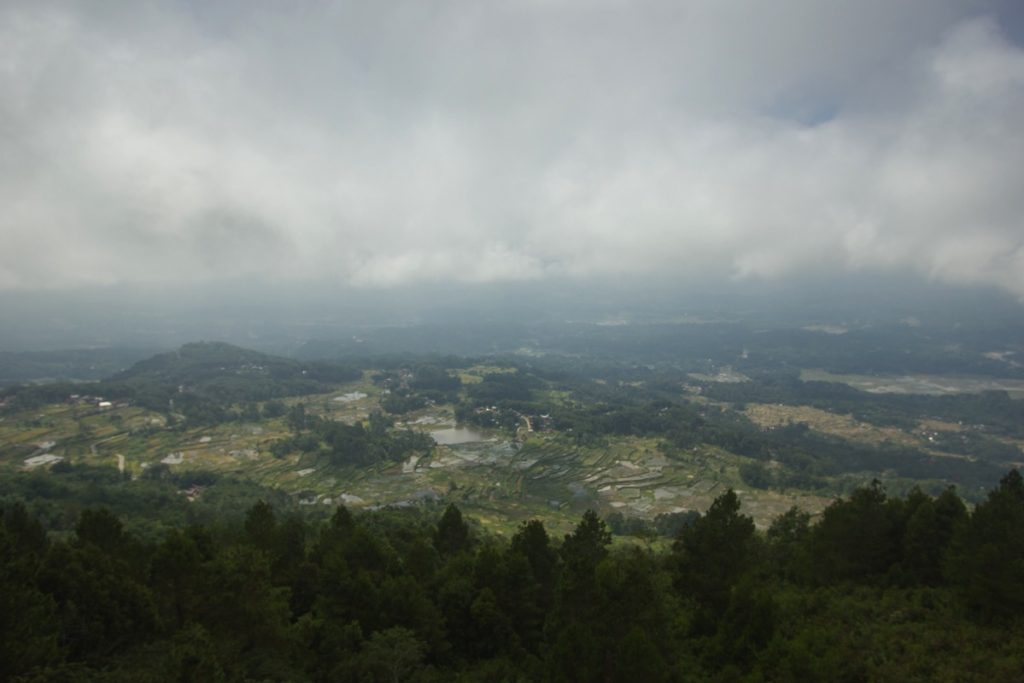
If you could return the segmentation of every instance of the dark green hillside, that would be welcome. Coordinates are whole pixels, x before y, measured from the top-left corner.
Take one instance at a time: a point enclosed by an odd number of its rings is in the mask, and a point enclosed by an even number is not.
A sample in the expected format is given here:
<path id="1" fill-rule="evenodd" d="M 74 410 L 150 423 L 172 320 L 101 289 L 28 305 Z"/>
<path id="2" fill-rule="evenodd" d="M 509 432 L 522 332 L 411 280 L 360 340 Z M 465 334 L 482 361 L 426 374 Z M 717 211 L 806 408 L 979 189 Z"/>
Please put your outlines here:
<path id="1" fill-rule="evenodd" d="M 160 354 L 136 363 L 129 368 L 99 382 L 85 386 L 70 384 L 14 387 L 6 390 L 0 397 L 9 399 L 12 406 L 18 409 L 66 400 L 70 394 L 88 394 L 131 403 L 157 411 L 182 415 L 193 424 L 212 424 L 232 419 L 245 412 L 258 419 L 255 403 L 281 398 L 327 392 L 339 384 L 361 378 L 361 371 L 340 364 L 319 362 L 305 363 L 265 354 L 220 342 L 189 343 L 177 350 Z"/>
<path id="2" fill-rule="evenodd" d="M 157 355 L 137 363 L 130 368 L 109 378 L 107 382 L 134 385 L 159 384 L 176 384 L 198 394 L 217 394 L 225 385 L 233 385 L 241 395 L 255 401 L 266 393 L 268 384 L 277 387 L 269 390 L 289 394 L 310 393 L 305 389 L 314 388 L 318 384 L 329 384 L 348 381 L 359 377 L 359 372 L 337 364 L 319 363 L 305 363 L 270 355 L 220 342 L 200 342 L 187 344 L 177 350 Z"/>
<path id="3" fill-rule="evenodd" d="M 188 344 L 175 351 L 158 355 L 143 361 L 103 382 L 100 389 L 115 397 L 126 397 L 150 409 L 179 411 L 191 420 L 211 423 L 231 418 L 224 412 L 236 405 L 329 391 L 337 384 L 361 377 L 361 372 L 340 365 L 321 363 L 304 363 L 269 355 L 223 343 L 203 342 Z"/>
<path id="4" fill-rule="evenodd" d="M 198 500 L 187 503 L 176 487 L 196 483 L 183 479 L 126 481 L 112 471 L 61 469 L 47 475 L 23 474 L 0 491 L 0 681 L 414 681 L 678 682 L 748 681 L 1018 681 L 1024 668 L 1024 544 L 1024 482 L 1014 469 L 971 511 L 951 489 L 933 497 L 916 490 L 893 498 L 876 482 L 831 503 L 816 522 L 795 509 L 777 518 L 766 532 L 758 532 L 731 488 L 680 529 L 670 549 L 614 542 L 605 522 L 590 510 L 560 539 L 536 519 L 523 522 L 509 538 L 490 536 L 452 504 L 351 513 L 344 506 L 305 513 L 279 496 L 253 502 L 254 488 L 203 480 Z"/>

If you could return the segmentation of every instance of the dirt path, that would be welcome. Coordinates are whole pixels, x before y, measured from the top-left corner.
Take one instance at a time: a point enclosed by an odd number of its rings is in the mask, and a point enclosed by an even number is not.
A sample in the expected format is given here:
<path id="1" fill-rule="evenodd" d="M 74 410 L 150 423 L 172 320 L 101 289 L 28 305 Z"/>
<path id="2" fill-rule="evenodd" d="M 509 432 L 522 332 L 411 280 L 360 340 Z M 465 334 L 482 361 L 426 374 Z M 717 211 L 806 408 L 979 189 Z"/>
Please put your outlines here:
<path id="1" fill-rule="evenodd" d="M 97 441 L 90 445 L 90 450 L 92 455 L 97 455 L 97 446 L 110 441 L 114 439 L 127 433 L 128 432 L 118 432 L 113 435 Z"/>
<path id="2" fill-rule="evenodd" d="M 533 432 L 533 426 L 528 415 L 520 415 L 521 423 L 517 425 L 516 434 L 518 438 L 525 439 L 529 434 Z M 523 428 L 525 423 L 525 429 Z"/>

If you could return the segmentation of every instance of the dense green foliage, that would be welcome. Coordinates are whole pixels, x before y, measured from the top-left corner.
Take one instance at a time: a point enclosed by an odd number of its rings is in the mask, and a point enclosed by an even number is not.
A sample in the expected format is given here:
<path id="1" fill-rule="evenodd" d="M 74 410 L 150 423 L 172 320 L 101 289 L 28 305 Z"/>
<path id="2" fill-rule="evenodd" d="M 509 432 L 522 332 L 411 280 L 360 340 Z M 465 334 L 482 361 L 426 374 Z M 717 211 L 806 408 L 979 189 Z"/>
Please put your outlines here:
<path id="1" fill-rule="evenodd" d="M 508 543 L 474 531 L 455 506 L 353 514 L 340 506 L 328 521 L 300 516 L 287 504 L 253 503 L 235 523 L 194 521 L 166 526 L 158 536 L 135 533 L 141 508 L 124 509 L 127 521 L 105 507 L 81 507 L 69 528 L 9 497 L 0 514 L 0 679 L 24 681 L 290 680 L 295 681 L 511 681 L 1014 680 L 1024 668 L 1024 543 L 1024 483 L 1015 469 L 971 512 L 951 490 L 933 498 L 918 491 L 893 499 L 876 483 L 830 505 L 815 524 L 796 509 L 779 518 L 766 533 L 757 533 L 732 490 L 717 498 L 707 513 L 681 527 L 671 550 L 658 553 L 635 546 L 613 547 L 606 525 L 591 511 L 558 543 L 537 520 L 523 523 Z"/>
<path id="2" fill-rule="evenodd" d="M 425 433 L 408 429 L 400 430 L 393 429 L 393 423 L 379 412 L 371 414 L 365 427 L 361 421 L 351 425 L 307 415 L 302 403 L 294 406 L 287 416 L 294 433 L 292 437 L 274 442 L 270 448 L 277 457 L 295 451 L 318 454 L 334 465 L 366 466 L 384 462 L 400 462 L 414 453 L 424 454 L 430 452 L 434 445 L 433 439 Z"/>
<path id="3" fill-rule="evenodd" d="M 127 528 L 147 542 L 157 540 L 170 529 L 195 524 L 231 527 L 240 525 L 246 510 L 262 499 L 283 510 L 293 505 L 293 499 L 284 492 L 207 471 L 174 471 L 166 465 L 156 465 L 148 469 L 142 477 L 134 480 L 113 468 L 63 462 L 55 465 L 49 471 L 39 470 L 0 477 L 0 501 L 24 500 L 30 504 L 32 514 L 49 530 L 60 535 L 73 531 L 79 513 L 90 507 L 104 507 L 123 519 Z M 191 502 L 182 493 L 190 488 L 202 493 Z"/>
<path id="4" fill-rule="evenodd" d="M 381 399 L 381 408 L 386 412 L 391 414 L 400 415 L 406 414 L 426 407 L 428 401 L 422 396 L 411 392 L 407 391 L 394 391 Z"/>

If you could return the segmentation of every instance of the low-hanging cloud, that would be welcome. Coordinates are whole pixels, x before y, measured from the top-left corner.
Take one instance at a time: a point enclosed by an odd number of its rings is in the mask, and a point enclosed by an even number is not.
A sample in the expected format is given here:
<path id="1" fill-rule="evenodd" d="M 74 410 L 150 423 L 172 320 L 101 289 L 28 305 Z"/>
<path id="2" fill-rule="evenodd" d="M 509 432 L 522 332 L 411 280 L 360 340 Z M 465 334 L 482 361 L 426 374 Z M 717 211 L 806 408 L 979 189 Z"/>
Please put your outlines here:
<path id="1" fill-rule="evenodd" d="M 917 273 L 943 282 L 994 285 L 1024 297 L 1024 51 L 1008 37 L 1003 3 L 939 0 L 749 3 L 730 2 L 565 2 L 199 3 L 107 3 L 102 11 L 76 3 L 8 2 L 0 12 L 0 238 L 0 290 L 238 278 L 327 279 L 371 288 L 427 281 L 512 281 L 550 278 L 705 272 L 744 278 L 777 278 L 801 273 L 886 270 Z"/>

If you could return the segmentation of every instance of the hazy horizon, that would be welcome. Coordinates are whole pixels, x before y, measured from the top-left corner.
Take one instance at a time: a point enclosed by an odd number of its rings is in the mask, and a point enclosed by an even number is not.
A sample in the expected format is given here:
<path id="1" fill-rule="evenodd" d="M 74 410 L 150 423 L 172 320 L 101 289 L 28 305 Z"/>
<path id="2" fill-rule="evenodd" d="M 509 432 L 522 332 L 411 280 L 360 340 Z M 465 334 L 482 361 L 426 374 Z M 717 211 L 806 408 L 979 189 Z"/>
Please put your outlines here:
<path id="1" fill-rule="evenodd" d="M 253 279 L 169 286 L 95 287 L 68 292 L 0 292 L 0 352 L 100 347 L 172 348 L 191 341 L 223 341 L 281 353 L 306 341 L 345 338 L 370 329 L 448 326 L 454 331 L 505 326 L 518 329 L 574 323 L 619 324 L 730 322 L 781 328 L 814 325 L 885 326 L 918 323 L 950 330 L 965 326 L 1011 331 L 1024 324 L 1024 306 L 1013 296 L 997 288 L 950 286 L 920 278 L 876 274 L 870 277 L 796 278 L 758 283 L 708 278 L 658 281 L 616 278 L 466 285 L 450 283 L 384 288 L 357 288 L 315 283 L 268 283 Z"/>

